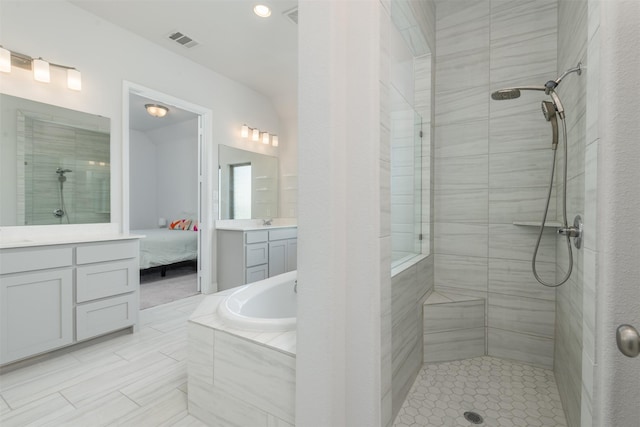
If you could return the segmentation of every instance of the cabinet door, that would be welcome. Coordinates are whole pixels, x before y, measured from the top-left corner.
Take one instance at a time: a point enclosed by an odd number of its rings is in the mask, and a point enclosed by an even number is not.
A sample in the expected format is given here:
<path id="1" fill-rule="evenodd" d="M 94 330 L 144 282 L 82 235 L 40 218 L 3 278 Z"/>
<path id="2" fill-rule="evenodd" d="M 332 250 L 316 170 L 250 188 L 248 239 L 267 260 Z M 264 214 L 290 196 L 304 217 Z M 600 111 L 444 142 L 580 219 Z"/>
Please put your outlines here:
<path id="1" fill-rule="evenodd" d="M 264 264 L 246 269 L 246 278 L 245 283 L 247 284 L 266 279 L 268 276 L 268 265 Z"/>
<path id="2" fill-rule="evenodd" d="M 282 241 L 269 242 L 269 278 L 283 273 L 287 271 L 287 240 L 280 240 Z"/>
<path id="3" fill-rule="evenodd" d="M 70 344 L 73 340 L 73 296 L 72 269 L 66 269 L 20 274 L 9 277 L 2 277 L 0 288 L 0 363 L 3 364 Z"/>
<path id="4" fill-rule="evenodd" d="M 131 293 L 115 297 L 78 305 L 76 308 L 76 332 L 78 340 L 83 340 L 114 331 L 135 325 L 137 321 L 139 303 L 137 293 Z"/>
<path id="5" fill-rule="evenodd" d="M 245 245 L 246 255 L 246 267 L 250 267 L 262 264 L 266 264 L 268 261 L 268 247 L 267 243 L 256 243 L 256 244 Z"/>
<path id="6" fill-rule="evenodd" d="M 287 241 L 287 271 L 292 271 L 297 269 L 297 239 L 291 239 Z"/>

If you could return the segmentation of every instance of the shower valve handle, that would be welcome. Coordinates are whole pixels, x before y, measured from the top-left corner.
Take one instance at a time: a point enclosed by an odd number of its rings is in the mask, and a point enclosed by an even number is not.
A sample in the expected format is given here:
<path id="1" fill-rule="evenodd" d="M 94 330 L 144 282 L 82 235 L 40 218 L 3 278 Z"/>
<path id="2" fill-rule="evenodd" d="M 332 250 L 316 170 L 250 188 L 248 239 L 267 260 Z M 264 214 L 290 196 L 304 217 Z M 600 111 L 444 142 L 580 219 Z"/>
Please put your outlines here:
<path id="1" fill-rule="evenodd" d="M 572 227 L 562 227 L 557 230 L 557 233 L 561 235 L 567 235 L 570 237 L 579 237 L 581 234 L 581 230 L 575 227 L 571 226 Z"/>

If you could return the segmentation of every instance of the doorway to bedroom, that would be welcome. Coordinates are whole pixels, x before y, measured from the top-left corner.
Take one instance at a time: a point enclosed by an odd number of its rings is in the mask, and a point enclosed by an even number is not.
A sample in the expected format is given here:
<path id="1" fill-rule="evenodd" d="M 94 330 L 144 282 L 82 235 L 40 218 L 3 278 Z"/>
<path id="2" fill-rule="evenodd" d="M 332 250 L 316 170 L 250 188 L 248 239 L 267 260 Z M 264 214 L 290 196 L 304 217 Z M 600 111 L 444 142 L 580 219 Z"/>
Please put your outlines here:
<path id="1" fill-rule="evenodd" d="M 140 240 L 140 306 L 141 310 L 192 296 L 201 292 L 202 276 L 202 229 L 207 227 L 201 219 L 202 163 L 202 119 L 201 115 L 182 106 L 179 101 L 157 94 L 138 89 L 130 91 L 128 96 L 129 112 L 128 140 L 129 176 L 129 229 L 131 233 L 146 236 Z"/>

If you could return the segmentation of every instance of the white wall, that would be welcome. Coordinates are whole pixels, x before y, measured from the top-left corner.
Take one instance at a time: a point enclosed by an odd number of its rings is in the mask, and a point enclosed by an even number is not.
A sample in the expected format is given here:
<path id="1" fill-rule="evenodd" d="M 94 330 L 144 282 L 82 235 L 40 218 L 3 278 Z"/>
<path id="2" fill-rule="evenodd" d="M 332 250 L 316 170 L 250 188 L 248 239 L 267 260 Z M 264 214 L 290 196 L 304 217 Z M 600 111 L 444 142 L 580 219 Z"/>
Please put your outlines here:
<path id="1" fill-rule="evenodd" d="M 157 179 L 156 147 L 147 134 L 136 130 L 130 130 L 130 179 L 130 227 L 132 230 L 157 228 L 157 192 L 155 191 Z"/>
<path id="2" fill-rule="evenodd" d="M 270 101 L 264 96 L 228 78 L 224 77 L 90 14 L 64 1 L 54 0 L 39 2 L 5 1 L 0 2 L 0 38 L 5 48 L 33 56 L 76 67 L 82 72 L 83 90 L 79 92 L 67 90 L 62 71 L 53 68 L 51 84 L 35 83 L 30 72 L 18 68 L 0 75 L 0 90 L 8 94 L 111 118 L 111 189 L 111 221 L 117 228 L 122 229 L 123 219 L 123 187 L 129 183 L 123 183 L 123 104 L 123 82 L 128 81 L 212 110 L 213 125 L 210 131 L 213 144 L 224 143 L 241 147 L 247 143 L 239 137 L 239 130 L 242 123 L 279 133 L 279 118 Z M 210 149 L 208 163 L 217 165 L 217 149 Z M 211 194 L 216 194 L 217 176 L 213 176 Z M 277 149 L 258 147 L 254 150 L 277 153 Z M 213 252 L 211 261 L 216 260 Z"/>
<path id="3" fill-rule="evenodd" d="M 61 75 L 54 70 L 51 84 L 35 83 L 29 71 L 14 68 L 12 73 L 0 75 L 0 90 L 8 94 L 109 117 L 112 121 L 112 171 L 113 187 L 112 208 L 113 222 L 121 223 L 122 203 L 122 86 L 125 79 L 213 110 L 213 142 L 231 145 L 242 145 L 238 130 L 244 122 L 260 128 L 278 130 L 279 119 L 270 102 L 262 95 L 232 80 L 211 71 L 96 17 L 64 1 L 44 2 L 3 1 L 0 5 L 1 17 L 1 39 L 4 47 L 37 57 L 42 56 L 54 62 L 76 66 L 83 74 L 83 90 L 79 92 L 67 90 Z"/>
<path id="4" fill-rule="evenodd" d="M 156 172 L 157 176 L 155 190 L 157 194 L 157 217 L 162 217 L 170 221 L 183 218 L 190 219 L 197 219 L 198 193 L 198 177 L 197 173 L 198 157 L 198 126 L 197 118 L 176 125 L 163 127 L 148 132 L 149 137 L 153 140 L 157 148 L 156 154 L 157 168 Z"/>

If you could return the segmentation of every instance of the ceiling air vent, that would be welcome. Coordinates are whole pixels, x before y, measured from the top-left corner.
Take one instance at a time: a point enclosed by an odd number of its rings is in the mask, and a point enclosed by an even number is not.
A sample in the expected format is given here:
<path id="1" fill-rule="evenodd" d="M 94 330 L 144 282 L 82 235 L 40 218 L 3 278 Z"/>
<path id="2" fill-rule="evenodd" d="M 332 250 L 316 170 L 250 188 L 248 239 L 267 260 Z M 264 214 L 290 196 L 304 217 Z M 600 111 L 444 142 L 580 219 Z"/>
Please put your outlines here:
<path id="1" fill-rule="evenodd" d="M 168 38 L 183 46 L 187 48 L 191 48 L 199 44 L 199 43 L 188 36 L 176 31 L 169 34 Z"/>
<path id="2" fill-rule="evenodd" d="M 283 13 L 290 21 L 297 25 L 298 23 L 298 7 L 294 8 L 284 12 Z"/>

